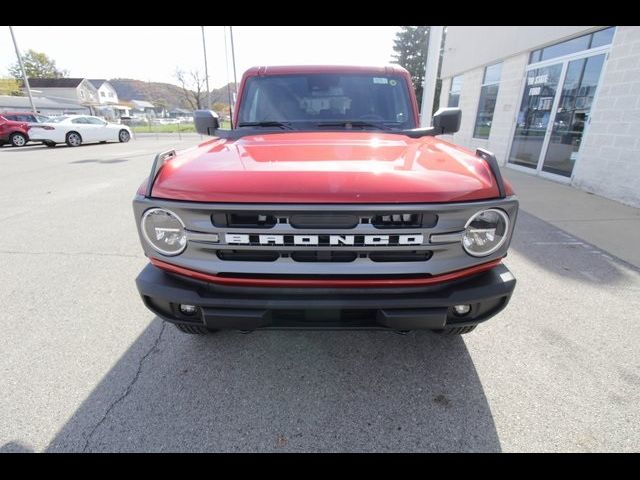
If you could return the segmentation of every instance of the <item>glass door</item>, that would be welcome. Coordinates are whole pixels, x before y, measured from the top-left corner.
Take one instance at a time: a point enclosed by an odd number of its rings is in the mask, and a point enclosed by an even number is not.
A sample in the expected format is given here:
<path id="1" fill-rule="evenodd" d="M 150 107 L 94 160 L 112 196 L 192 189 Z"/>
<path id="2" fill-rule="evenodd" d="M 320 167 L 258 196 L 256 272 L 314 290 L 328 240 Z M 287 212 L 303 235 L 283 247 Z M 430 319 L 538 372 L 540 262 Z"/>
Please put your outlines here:
<path id="1" fill-rule="evenodd" d="M 533 169 L 537 169 L 548 131 L 548 126 L 552 116 L 557 91 L 563 68 L 563 62 L 553 65 L 536 68 L 528 71 L 521 104 L 517 119 L 516 127 L 509 157 L 509 163 L 526 167 Z"/>
<path id="2" fill-rule="evenodd" d="M 529 68 L 526 74 L 526 81 L 508 159 L 509 164 L 536 171 L 540 174 L 565 181 L 569 181 L 579 153 L 580 146 L 585 129 L 588 124 L 590 112 L 606 58 L 606 49 L 599 48 L 599 52 L 580 53 L 572 55 L 558 63 Z"/>
<path id="3" fill-rule="evenodd" d="M 546 153 L 542 165 L 542 171 L 570 178 L 576 160 L 584 131 L 588 119 L 605 58 L 605 54 L 601 54 L 568 62 L 567 68 L 559 102 L 556 112 Z"/>

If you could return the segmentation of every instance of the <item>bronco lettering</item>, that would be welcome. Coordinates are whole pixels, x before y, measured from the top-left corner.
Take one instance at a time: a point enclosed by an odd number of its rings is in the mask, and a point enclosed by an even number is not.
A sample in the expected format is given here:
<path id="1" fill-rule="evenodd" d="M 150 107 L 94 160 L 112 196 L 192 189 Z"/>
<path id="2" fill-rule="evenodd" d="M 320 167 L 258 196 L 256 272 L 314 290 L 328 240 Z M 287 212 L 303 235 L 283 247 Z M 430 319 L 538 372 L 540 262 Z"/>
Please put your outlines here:
<path id="1" fill-rule="evenodd" d="M 253 235 L 230 233 L 225 234 L 226 244 L 238 244 L 249 245 L 253 244 L 262 245 L 305 245 L 318 246 L 325 245 L 336 246 L 340 245 L 347 246 L 351 246 L 363 244 L 366 245 L 385 246 L 390 245 L 421 245 L 424 241 L 424 235 L 420 234 L 396 235 L 323 235 L 319 234 L 309 235 Z"/>

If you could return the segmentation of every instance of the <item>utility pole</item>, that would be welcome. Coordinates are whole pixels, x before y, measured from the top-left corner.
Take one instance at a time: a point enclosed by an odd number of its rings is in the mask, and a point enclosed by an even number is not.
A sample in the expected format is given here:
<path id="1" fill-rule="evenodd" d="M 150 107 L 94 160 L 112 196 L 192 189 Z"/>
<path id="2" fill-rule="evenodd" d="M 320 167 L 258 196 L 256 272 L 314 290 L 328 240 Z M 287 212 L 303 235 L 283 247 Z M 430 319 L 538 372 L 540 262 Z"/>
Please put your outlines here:
<path id="1" fill-rule="evenodd" d="M 235 56 L 234 47 L 233 32 L 233 28 L 234 27 L 230 26 L 230 37 L 231 41 L 232 59 L 233 70 L 234 82 L 234 97 L 237 97 L 237 80 L 236 71 Z M 234 98 L 234 103 L 237 99 L 238 98 Z"/>
<path id="2" fill-rule="evenodd" d="M 230 128 L 233 129 L 233 117 L 232 98 L 229 79 L 228 60 L 227 36 L 226 33 L 226 25 L 224 28 L 225 56 L 226 75 L 227 79 L 227 90 L 228 94 L 229 108 Z"/>
<path id="3" fill-rule="evenodd" d="M 20 52 L 13 32 L 12 26 L 9 26 L 10 31 L 14 45 L 19 64 L 22 72 L 23 78 L 29 99 L 32 109 L 33 113 L 37 115 L 37 111 L 35 106 L 33 100 L 29 83 L 24 67 Z"/>
<path id="4" fill-rule="evenodd" d="M 425 68 L 424 84 L 423 91 L 420 123 L 422 127 L 427 127 L 431 125 L 431 121 L 437 80 L 439 59 L 442 42 L 443 26 L 430 26 L 429 30 L 428 41 L 427 58 Z"/>
<path id="5" fill-rule="evenodd" d="M 206 85 L 207 93 L 207 107 L 210 111 L 211 107 L 211 100 L 209 84 L 209 80 L 207 60 L 206 46 L 205 37 L 204 26 L 201 25 L 204 56 L 205 74 Z"/>

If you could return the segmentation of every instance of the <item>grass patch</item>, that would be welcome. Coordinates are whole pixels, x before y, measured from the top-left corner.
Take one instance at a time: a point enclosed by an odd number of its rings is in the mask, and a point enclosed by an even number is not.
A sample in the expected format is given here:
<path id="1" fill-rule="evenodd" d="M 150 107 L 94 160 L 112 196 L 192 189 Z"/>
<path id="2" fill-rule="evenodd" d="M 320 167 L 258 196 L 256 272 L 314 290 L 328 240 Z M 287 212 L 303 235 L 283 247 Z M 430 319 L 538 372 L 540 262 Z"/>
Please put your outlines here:
<path id="1" fill-rule="evenodd" d="M 191 123 L 186 123 L 184 124 L 173 124 L 163 125 L 159 124 L 139 125 L 130 126 L 133 132 L 138 133 L 196 133 L 195 125 Z M 226 121 L 221 121 L 221 128 L 226 129 L 230 128 L 230 123 Z"/>
<path id="2" fill-rule="evenodd" d="M 162 125 L 156 124 L 158 125 L 139 125 L 131 126 L 132 131 L 136 133 L 181 133 L 196 132 L 194 124 L 176 124 Z"/>

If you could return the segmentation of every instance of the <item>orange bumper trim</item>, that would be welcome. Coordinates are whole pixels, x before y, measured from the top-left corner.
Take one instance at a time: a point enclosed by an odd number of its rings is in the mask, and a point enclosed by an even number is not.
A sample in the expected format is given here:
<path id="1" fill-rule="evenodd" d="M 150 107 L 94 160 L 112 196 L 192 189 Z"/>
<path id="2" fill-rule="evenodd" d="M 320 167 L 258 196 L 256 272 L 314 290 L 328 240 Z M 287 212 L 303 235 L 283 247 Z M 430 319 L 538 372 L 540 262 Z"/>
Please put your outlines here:
<path id="1" fill-rule="evenodd" d="M 492 269 L 501 263 L 501 259 L 495 260 L 468 268 L 435 276 L 408 278 L 386 279 L 298 279 L 292 278 L 288 279 L 266 278 L 245 278 L 225 277 L 201 272 L 178 266 L 150 257 L 150 262 L 155 266 L 168 272 L 204 281 L 223 285 L 253 287 L 276 287 L 299 288 L 328 288 L 341 287 L 345 288 L 372 287 L 394 287 L 423 286 L 436 284 L 465 277 Z"/>

